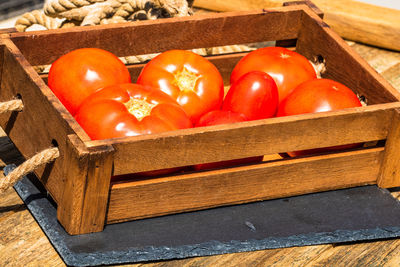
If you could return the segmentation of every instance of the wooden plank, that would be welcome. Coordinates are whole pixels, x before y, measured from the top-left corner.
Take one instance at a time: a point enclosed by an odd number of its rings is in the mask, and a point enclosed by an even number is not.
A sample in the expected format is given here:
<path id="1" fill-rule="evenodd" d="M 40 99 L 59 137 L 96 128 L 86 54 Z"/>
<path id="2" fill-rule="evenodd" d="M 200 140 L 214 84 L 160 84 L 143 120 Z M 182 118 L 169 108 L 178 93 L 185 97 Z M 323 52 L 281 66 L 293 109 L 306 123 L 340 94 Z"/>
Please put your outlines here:
<path id="1" fill-rule="evenodd" d="M 394 113 L 392 123 L 385 146 L 385 153 L 381 168 L 381 171 L 378 180 L 378 186 L 385 188 L 395 187 L 400 186 L 400 152 L 399 154 L 400 146 L 400 111 L 398 108 Z"/>
<path id="2" fill-rule="evenodd" d="M 361 44 L 349 41 L 346 41 L 353 50 L 358 54 L 366 61 L 379 73 L 386 79 L 390 82 L 390 77 L 386 77 L 382 74 L 388 70 L 395 66 L 395 65 L 400 63 L 400 53 L 393 51 L 387 50 L 383 50 L 375 47 L 371 47 Z"/>
<path id="3" fill-rule="evenodd" d="M 13 266 L 17 265 L 21 266 L 65 266 L 61 258 L 20 198 L 13 188 L 9 188 L 8 190 L 1 194 L 0 201 L 0 258 L 0 262 L 2 266 Z M 0 179 L 4 177 L 1 171 Z"/>
<path id="4" fill-rule="evenodd" d="M 240 44 L 282 39 L 292 39 L 297 37 L 298 30 L 300 23 L 301 11 L 296 7 L 287 7 L 268 10 L 260 10 L 249 12 L 234 12 L 227 14 L 204 14 L 196 16 L 147 21 L 140 21 L 132 23 L 116 24 L 97 26 L 78 27 L 74 28 L 10 34 L 11 38 L 29 62 L 33 65 L 42 65 L 49 64 L 62 55 L 74 49 L 85 47 L 96 47 L 108 50 L 119 56 L 139 55 L 160 52 L 172 49 L 188 49 L 210 47 L 233 44 Z"/>
<path id="5" fill-rule="evenodd" d="M 383 77 L 388 80 L 388 82 L 398 90 L 400 91 L 400 74 L 399 76 L 400 70 L 400 61 L 399 59 L 399 63 L 384 71 L 382 74 Z M 399 57 L 400 59 L 400 56 Z"/>
<path id="6" fill-rule="evenodd" d="M 138 181 L 113 185 L 111 190 L 107 223 L 117 222 L 122 220 L 135 219 L 214 207 L 289 196 L 376 183 L 383 152 L 383 148 L 376 148 L 351 152 L 273 162 L 229 169 L 195 173 L 172 177 Z"/>
<path id="7" fill-rule="evenodd" d="M 313 3 L 320 8 L 325 15 L 324 19 L 332 28 L 336 32 L 344 38 L 376 46 L 390 49 L 400 51 L 400 44 L 398 40 L 400 33 L 400 10 L 392 9 L 369 4 L 358 1 L 350 0 L 312 0 Z M 195 0 L 194 6 L 210 10 L 221 11 L 227 11 L 250 10 L 280 6 L 285 2 L 291 2 L 294 0 L 229 0 L 231 1 L 217 0 L 212 1 L 204 0 Z"/>
<path id="8" fill-rule="evenodd" d="M 181 166 L 187 166 L 195 164 L 264 155 L 336 145 L 347 144 L 386 139 L 392 116 L 392 109 L 400 106 L 398 102 L 323 113 L 307 114 L 224 125 L 187 129 L 153 135 L 147 135 L 86 142 L 87 147 L 95 147 L 99 145 L 110 144 L 115 148 L 114 175 L 116 175 Z"/>
<path id="9" fill-rule="evenodd" d="M 64 156 L 64 151 L 66 144 L 66 135 L 74 132 L 74 125 L 76 131 L 82 131 L 70 114 L 65 109 L 54 95 L 20 53 L 13 43 L 6 39 L 3 39 L 3 43 L 7 46 L 3 46 L 3 64 L 0 95 L 1 102 L 16 98 L 17 96 L 21 97 L 24 104 L 24 110 L 21 112 L 6 113 L 0 117 L 0 124 L 1 126 L 25 158 L 29 158 L 39 152 L 56 144 L 59 148 L 61 154 L 59 158 L 53 163 L 40 168 L 35 172 L 57 203 L 62 192 L 63 168 L 62 163 Z"/>
<path id="10" fill-rule="evenodd" d="M 61 199 L 58 203 L 57 212 L 57 217 L 65 229 L 70 234 L 81 234 L 85 233 L 98 232 L 103 230 L 105 222 L 112 167 L 112 158 L 113 148 L 110 146 L 105 146 L 101 148 L 96 148 L 96 151 L 89 151 L 82 142 L 76 135 L 69 135 L 67 141 L 67 146 L 64 164 L 65 182 L 63 188 L 63 194 Z"/>
<path id="11" fill-rule="evenodd" d="M 363 59 L 351 49 L 343 39 L 331 30 L 328 25 L 321 20 L 316 14 L 309 9 L 304 9 L 305 15 L 302 20 L 304 25 L 301 28 L 297 42 L 296 50 L 300 53 L 308 58 L 320 56 L 325 59 L 327 71 L 323 75 L 323 77 L 330 78 L 340 82 L 344 84 L 360 95 L 364 95 L 369 104 L 384 103 L 400 100 L 400 93 L 395 89 L 382 77 Z"/>

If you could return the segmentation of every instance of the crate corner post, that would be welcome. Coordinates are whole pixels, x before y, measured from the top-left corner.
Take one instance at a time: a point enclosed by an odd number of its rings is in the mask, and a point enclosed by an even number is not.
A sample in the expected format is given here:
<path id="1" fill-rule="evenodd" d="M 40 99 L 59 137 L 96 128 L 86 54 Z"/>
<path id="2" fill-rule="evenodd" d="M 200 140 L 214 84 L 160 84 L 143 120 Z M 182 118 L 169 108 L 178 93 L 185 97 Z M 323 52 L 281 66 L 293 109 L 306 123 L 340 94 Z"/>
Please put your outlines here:
<path id="1" fill-rule="evenodd" d="M 67 142 L 64 165 L 64 188 L 62 196 L 58 204 L 57 211 L 57 218 L 69 234 L 74 235 L 103 231 L 105 225 L 110 186 L 110 181 L 112 173 L 114 148 L 110 145 L 103 146 L 90 149 L 81 141 L 77 135 L 72 134 L 67 137 Z"/>
<path id="2" fill-rule="evenodd" d="M 389 131 L 385 146 L 385 151 L 382 164 L 377 182 L 378 186 L 383 188 L 400 187 L 400 152 L 399 154 L 400 146 L 400 108 L 393 110 L 393 115 L 392 124 Z"/>

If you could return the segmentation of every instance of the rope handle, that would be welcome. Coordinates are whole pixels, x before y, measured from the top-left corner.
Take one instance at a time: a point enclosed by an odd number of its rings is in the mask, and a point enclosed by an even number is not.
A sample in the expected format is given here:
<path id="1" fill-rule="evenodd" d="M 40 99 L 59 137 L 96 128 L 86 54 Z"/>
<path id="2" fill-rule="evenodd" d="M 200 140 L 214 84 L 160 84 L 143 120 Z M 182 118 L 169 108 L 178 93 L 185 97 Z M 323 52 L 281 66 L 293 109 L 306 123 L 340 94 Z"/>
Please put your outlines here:
<path id="1" fill-rule="evenodd" d="M 53 147 L 44 150 L 38 153 L 23 163 L 12 171 L 6 176 L 0 180 L 0 194 L 4 192 L 11 187 L 17 182 L 22 179 L 25 175 L 32 172 L 42 165 L 49 163 L 53 161 L 60 156 L 59 150 L 57 147 Z M 5 102 L 0 103 L 0 113 L 12 112 L 15 111 L 19 112 L 23 110 L 23 103 L 21 99 L 16 99 Z"/>
<path id="2" fill-rule="evenodd" d="M 23 163 L 12 171 L 4 178 L 0 180 L 0 193 L 2 193 L 12 186 L 20 180 L 27 174 L 32 172 L 42 165 L 49 163 L 53 161 L 59 157 L 59 150 L 57 147 L 53 147 L 44 150 L 38 153 Z"/>

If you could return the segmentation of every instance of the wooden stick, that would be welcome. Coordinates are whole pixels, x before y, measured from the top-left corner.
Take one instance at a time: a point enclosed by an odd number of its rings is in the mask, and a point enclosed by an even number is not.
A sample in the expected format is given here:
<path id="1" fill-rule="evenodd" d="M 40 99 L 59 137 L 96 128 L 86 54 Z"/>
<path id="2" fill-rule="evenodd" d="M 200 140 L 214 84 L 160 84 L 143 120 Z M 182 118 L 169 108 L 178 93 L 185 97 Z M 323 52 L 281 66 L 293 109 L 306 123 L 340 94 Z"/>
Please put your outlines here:
<path id="1" fill-rule="evenodd" d="M 400 44 L 399 40 L 400 32 L 400 10 L 386 8 L 351 0 L 312 0 L 312 2 L 324 12 L 324 19 L 327 24 L 343 38 L 355 41 L 385 48 L 400 51 Z M 196 0 L 193 6 L 216 11 L 226 11 L 249 10 L 273 7 L 282 6 L 284 2 L 290 2 L 291 0 L 216 0 L 212 1 L 204 0 Z"/>

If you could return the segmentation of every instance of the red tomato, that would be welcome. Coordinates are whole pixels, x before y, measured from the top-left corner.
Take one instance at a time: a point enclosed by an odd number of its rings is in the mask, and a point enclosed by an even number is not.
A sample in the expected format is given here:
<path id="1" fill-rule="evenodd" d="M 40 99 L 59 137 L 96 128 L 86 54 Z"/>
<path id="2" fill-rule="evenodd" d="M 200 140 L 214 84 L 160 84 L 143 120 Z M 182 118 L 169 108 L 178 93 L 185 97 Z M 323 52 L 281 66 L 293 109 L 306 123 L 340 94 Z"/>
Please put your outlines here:
<path id="1" fill-rule="evenodd" d="M 269 118 L 275 116 L 278 106 L 278 90 L 276 84 L 271 76 L 264 72 L 258 71 L 251 71 L 242 76 L 232 84 L 223 102 L 222 109 L 244 114 L 248 120 L 253 120 Z"/>
<path id="2" fill-rule="evenodd" d="M 255 70 L 266 72 L 275 80 L 279 93 L 279 102 L 281 102 L 296 86 L 305 81 L 316 78 L 316 73 L 311 63 L 303 56 L 295 52 L 282 47 L 264 47 L 251 52 L 241 59 L 237 64 L 231 74 L 230 80 L 231 84 L 235 83 L 239 78 L 248 72 Z"/>
<path id="3" fill-rule="evenodd" d="M 285 116 L 309 113 L 322 112 L 354 107 L 359 107 L 362 105 L 356 94 L 343 84 L 329 79 L 315 79 L 303 83 L 297 87 L 283 100 L 279 106 L 277 116 Z M 320 152 L 324 152 L 330 150 L 344 149 L 359 146 L 359 144 L 338 146 L 328 148 L 291 152 L 287 153 L 291 156 L 305 155 Z"/>
<path id="4" fill-rule="evenodd" d="M 112 85 L 96 92 L 89 96 L 82 104 L 75 117 L 76 120 L 93 140 L 156 133 L 193 127 L 191 121 L 181 107 L 170 97 L 164 93 L 156 89 L 140 85 L 127 83 L 129 84 Z"/>
<path id="5" fill-rule="evenodd" d="M 219 109 L 222 103 L 224 94 L 223 81 L 218 69 L 209 61 L 203 57 L 190 51 L 180 50 L 170 50 L 159 55 L 145 65 L 137 81 L 138 84 L 148 85 L 159 88 L 164 92 L 173 97 L 183 108 L 195 124 L 201 116 L 211 110 Z"/>
<path id="6" fill-rule="evenodd" d="M 113 54 L 105 50 L 94 48 L 81 48 L 68 53 L 62 56 L 53 63 L 50 69 L 48 77 L 48 85 L 50 88 L 73 116 L 84 99 L 94 92 L 102 88 L 115 84 L 131 82 L 129 71 L 123 63 Z"/>
<path id="7" fill-rule="evenodd" d="M 242 114 L 237 113 L 230 111 L 220 110 L 216 110 L 207 113 L 201 117 L 199 121 L 196 125 L 196 127 L 223 124 L 233 123 L 246 121 L 246 117 Z M 224 161 L 209 163 L 199 164 L 194 166 L 194 170 L 200 170 L 220 168 L 255 162 L 259 162 L 263 160 L 263 156 L 258 156 L 254 157 L 239 159 Z"/>

